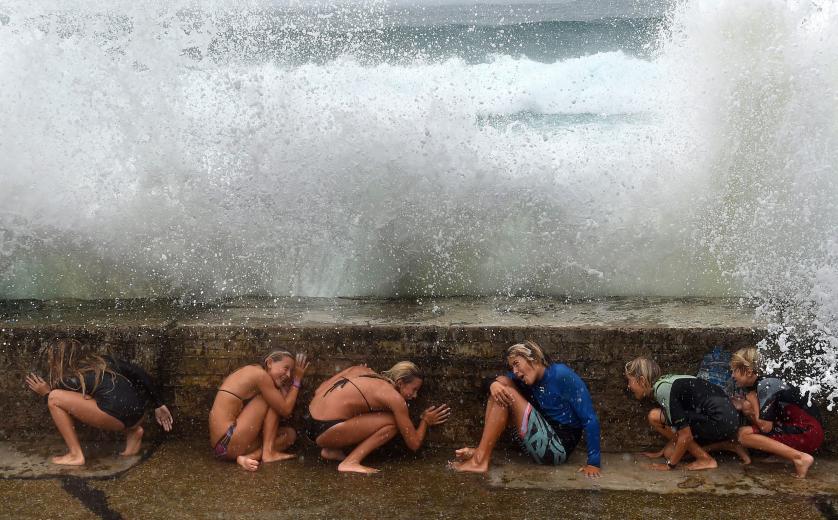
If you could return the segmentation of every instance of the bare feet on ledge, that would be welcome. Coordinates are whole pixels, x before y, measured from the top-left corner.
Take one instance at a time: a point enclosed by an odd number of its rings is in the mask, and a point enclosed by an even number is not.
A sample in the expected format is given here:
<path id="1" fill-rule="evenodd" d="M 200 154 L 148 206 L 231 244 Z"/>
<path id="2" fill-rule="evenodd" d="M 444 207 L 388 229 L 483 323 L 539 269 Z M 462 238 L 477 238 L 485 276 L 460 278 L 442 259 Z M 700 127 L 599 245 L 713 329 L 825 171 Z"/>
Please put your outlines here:
<path id="1" fill-rule="evenodd" d="M 794 465 L 797 478 L 804 479 L 806 476 L 808 471 L 812 465 L 814 461 L 813 457 L 810 455 L 805 453 L 801 453 L 799 457 L 793 460 Z"/>
<path id="2" fill-rule="evenodd" d="M 482 473 L 487 473 L 489 466 L 489 460 L 481 460 L 482 457 L 476 456 L 476 448 L 465 447 L 455 451 L 455 456 L 457 460 L 449 462 L 448 467 L 459 472 Z"/>
<path id="3" fill-rule="evenodd" d="M 482 473 L 488 472 L 488 463 L 480 464 L 473 458 L 465 461 L 457 462 L 455 461 L 449 462 L 449 468 L 459 472 Z"/>
<path id="4" fill-rule="evenodd" d="M 320 453 L 320 457 L 326 460 L 337 461 L 341 461 L 345 459 L 346 455 L 343 451 L 339 449 L 335 449 L 323 448 Z"/>
<path id="5" fill-rule="evenodd" d="M 141 448 L 144 431 L 142 427 L 134 427 L 126 430 L 126 445 L 124 450 L 119 454 L 122 456 L 133 456 L 138 454 Z"/>
<path id="6" fill-rule="evenodd" d="M 238 464 L 244 469 L 248 471 L 254 472 L 259 468 L 260 462 L 258 460 L 243 456 L 238 456 L 236 459 L 237 464 Z"/>
<path id="7" fill-rule="evenodd" d="M 345 460 L 338 465 L 338 471 L 343 472 L 351 473 L 368 474 L 374 474 L 379 472 L 380 470 L 373 468 L 364 466 L 359 463 Z"/>
<path id="8" fill-rule="evenodd" d="M 270 452 L 263 452 L 262 457 L 262 463 L 268 463 L 289 460 L 295 458 L 297 455 L 289 453 L 272 451 Z"/>
<path id="9" fill-rule="evenodd" d="M 686 468 L 691 471 L 697 471 L 701 470 L 714 469 L 718 467 L 718 465 L 715 459 L 711 457 L 698 459 L 686 465 Z"/>
<path id="10" fill-rule="evenodd" d="M 457 461 L 465 461 L 470 459 L 474 456 L 475 448 L 469 447 L 465 447 L 455 451 L 455 457 Z"/>
<path id="11" fill-rule="evenodd" d="M 72 453 L 68 453 L 62 456 L 51 457 L 51 461 L 53 464 L 75 466 L 81 466 L 85 464 L 85 459 L 83 454 L 81 453 L 76 454 Z"/>
<path id="12" fill-rule="evenodd" d="M 749 465 L 752 461 L 746 448 L 740 444 L 736 443 L 734 446 L 734 450 L 736 454 L 741 460 L 743 465 Z"/>

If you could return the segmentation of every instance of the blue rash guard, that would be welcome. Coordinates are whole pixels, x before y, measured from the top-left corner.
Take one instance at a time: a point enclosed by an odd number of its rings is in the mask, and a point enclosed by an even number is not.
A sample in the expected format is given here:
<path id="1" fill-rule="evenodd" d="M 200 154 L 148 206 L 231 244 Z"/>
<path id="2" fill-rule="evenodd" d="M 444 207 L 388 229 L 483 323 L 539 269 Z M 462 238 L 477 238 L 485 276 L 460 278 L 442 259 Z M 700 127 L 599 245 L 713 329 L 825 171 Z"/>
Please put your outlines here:
<path id="1" fill-rule="evenodd" d="M 584 429 L 588 454 L 587 465 L 601 467 L 600 436 L 600 424 L 594 408 L 590 394 L 584 381 L 568 366 L 560 363 L 553 363 L 546 368 L 542 379 L 531 386 L 525 384 L 510 371 L 506 374 L 516 385 L 521 392 L 542 414 L 551 424 L 558 433 L 569 428 L 579 431 Z"/>

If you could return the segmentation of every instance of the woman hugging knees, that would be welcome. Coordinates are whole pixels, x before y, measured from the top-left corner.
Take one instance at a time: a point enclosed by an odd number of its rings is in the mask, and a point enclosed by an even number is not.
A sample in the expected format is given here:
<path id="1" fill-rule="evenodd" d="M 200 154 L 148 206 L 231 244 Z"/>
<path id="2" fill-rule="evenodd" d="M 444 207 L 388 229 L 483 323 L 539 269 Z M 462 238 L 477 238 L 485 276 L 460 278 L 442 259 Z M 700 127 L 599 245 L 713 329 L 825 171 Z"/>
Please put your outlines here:
<path id="1" fill-rule="evenodd" d="M 628 388 L 637 400 L 650 398 L 661 406 L 650 411 L 647 418 L 651 427 L 668 441 L 663 450 L 643 454 L 651 458 L 665 457 L 666 464 L 650 464 L 651 469 L 666 471 L 675 468 L 688 452 L 696 459 L 685 467 L 690 470 L 699 470 L 717 468 L 717 461 L 707 452 L 715 450 L 726 450 L 736 453 L 746 464 L 751 462 L 747 452 L 742 446 L 735 442 L 739 421 L 737 412 L 722 388 L 702 379 L 687 375 L 662 375 L 659 366 L 651 359 L 640 357 L 626 363 L 625 372 Z"/>
<path id="2" fill-rule="evenodd" d="M 58 339 L 45 349 L 48 367 L 48 380 L 32 373 L 26 377 L 26 383 L 32 391 L 47 398 L 47 405 L 53 421 L 68 447 L 68 453 L 51 459 L 53 463 L 64 465 L 85 465 L 85 457 L 75 430 L 74 419 L 98 429 L 125 432 L 126 444 L 121 456 L 132 456 L 139 453 L 144 432 L 142 425 L 147 402 L 153 403 L 156 421 L 167 431 L 171 430 L 173 422 L 172 415 L 163 403 L 159 392 L 147 373 L 140 366 L 109 356 L 103 356 L 83 352 L 80 342 L 72 339 Z"/>
<path id="3" fill-rule="evenodd" d="M 477 448 L 467 447 L 455 451 L 457 461 L 451 464 L 452 468 L 459 471 L 484 473 L 488 470 L 493 450 L 503 431 L 508 427 L 514 428 L 522 447 L 537 463 L 557 465 L 565 462 L 585 432 L 587 447 L 587 463 L 578 470 L 588 477 L 600 477 L 600 426 L 587 386 L 573 370 L 564 364 L 551 363 L 539 345 L 532 341 L 510 346 L 505 355 L 510 372 L 494 379 L 489 386 L 490 395 L 486 406 L 484 430 Z"/>
<path id="4" fill-rule="evenodd" d="M 307 435 L 321 448 L 321 455 L 324 459 L 340 461 L 337 469 L 342 472 L 374 473 L 379 470 L 362 465 L 363 461 L 371 452 L 385 444 L 400 433 L 408 448 L 415 451 L 421 447 L 429 428 L 446 422 L 450 415 L 450 408 L 445 404 L 430 407 L 423 412 L 418 427 L 414 427 L 408 412 L 408 401 L 415 399 L 423 383 L 424 377 L 415 364 L 403 360 L 380 374 L 363 365 L 349 367 L 328 379 L 317 388 L 305 417 Z"/>
<path id="5" fill-rule="evenodd" d="M 304 354 L 293 355 L 286 351 L 273 351 L 264 358 L 261 364 L 245 365 L 227 376 L 219 388 L 209 415 L 210 444 L 216 457 L 221 460 L 235 461 L 245 470 L 256 471 L 260 464 L 293 458 L 295 456 L 284 451 L 296 441 L 296 432 L 288 426 L 279 427 L 280 418 L 286 419 L 291 416 L 299 393 L 303 377 L 309 365 Z"/>

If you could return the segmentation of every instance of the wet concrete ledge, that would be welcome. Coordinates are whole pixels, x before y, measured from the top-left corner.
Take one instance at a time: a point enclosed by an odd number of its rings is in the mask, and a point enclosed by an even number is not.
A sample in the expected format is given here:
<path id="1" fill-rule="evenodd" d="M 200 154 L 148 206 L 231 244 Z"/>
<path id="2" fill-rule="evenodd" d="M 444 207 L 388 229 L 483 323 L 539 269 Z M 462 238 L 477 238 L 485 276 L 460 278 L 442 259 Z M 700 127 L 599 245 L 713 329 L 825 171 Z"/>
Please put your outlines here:
<path id="1" fill-rule="evenodd" d="M 237 300 L 209 306 L 184 306 L 164 301 L 122 301 L 0 302 L 0 401 L 8 411 L 0 424 L 0 437 L 35 435 L 50 422 L 45 408 L 21 383 L 25 373 L 38 365 L 38 353 L 43 341 L 58 335 L 73 337 L 141 364 L 159 379 L 176 416 L 178 436 L 203 439 L 206 434 L 206 416 L 216 389 L 227 373 L 275 348 L 307 352 L 315 362 L 304 386 L 303 404 L 319 382 L 345 366 L 363 361 L 380 370 L 403 358 L 417 362 L 428 374 L 420 399 L 412 408 L 417 411 L 432 403 L 447 402 L 456 410 L 451 422 L 432 431 L 431 444 L 453 445 L 479 438 L 484 402 L 479 382 L 499 369 L 506 346 L 528 338 L 539 341 L 556 359 L 572 366 L 589 384 L 603 427 L 603 449 L 607 451 L 634 451 L 657 443 L 643 421 L 647 406 L 633 401 L 623 393 L 622 364 L 638 355 L 654 356 L 665 370 L 693 373 L 703 355 L 716 344 L 732 350 L 751 345 L 763 335 L 765 325 L 753 321 L 753 309 L 739 301 L 711 299 L 614 298 L 592 301 L 522 298 L 452 299 L 405 301 L 334 299 L 252 299 Z M 832 450 L 838 424 L 835 414 L 827 414 L 827 448 Z"/>
<path id="2" fill-rule="evenodd" d="M 735 461 L 721 458 L 719 470 L 696 473 L 681 471 L 661 473 L 641 469 L 631 454 L 608 454 L 604 459 L 604 476 L 597 481 L 581 478 L 576 472 L 578 457 L 558 468 L 533 465 L 515 451 L 498 450 L 489 475 L 459 474 L 445 469 L 452 452 L 444 448 L 423 450 L 416 455 L 376 452 L 367 461 L 382 472 L 370 477 L 338 474 L 335 463 L 320 461 L 312 448 L 294 447 L 297 459 L 263 466 L 255 473 L 245 473 L 234 464 L 215 461 L 206 446 L 185 439 L 162 443 L 145 461 L 111 478 L 96 478 L 86 469 L 48 469 L 49 474 L 33 479 L 30 472 L 17 478 L 0 475 L 0 517 L 20 519 L 57 519 L 288 518 L 412 518 L 465 519 L 556 518 L 593 519 L 658 518 L 750 518 L 812 520 L 835 517 L 831 501 L 836 489 L 836 462 L 820 456 L 804 482 L 794 478 L 788 465 L 757 463 L 744 469 Z M 60 443 L 14 443 L 33 467 L 47 466 L 42 457 L 60 452 Z M 112 454 L 120 447 L 115 445 L 91 454 L 90 466 L 115 468 L 123 463 Z M 0 466 L 4 464 L 0 440 Z"/>

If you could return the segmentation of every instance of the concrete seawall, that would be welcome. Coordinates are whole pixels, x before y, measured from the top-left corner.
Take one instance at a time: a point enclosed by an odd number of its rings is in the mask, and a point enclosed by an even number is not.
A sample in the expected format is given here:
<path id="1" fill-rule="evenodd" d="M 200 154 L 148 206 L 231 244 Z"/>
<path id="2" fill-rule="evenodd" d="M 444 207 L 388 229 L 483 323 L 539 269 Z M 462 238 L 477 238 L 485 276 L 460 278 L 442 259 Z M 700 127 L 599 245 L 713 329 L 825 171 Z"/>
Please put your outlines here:
<path id="1" fill-rule="evenodd" d="M 0 401 L 4 409 L 0 437 L 31 436 L 53 429 L 45 406 L 21 384 L 27 371 L 44 366 L 37 353 L 45 340 L 57 336 L 70 336 L 140 364 L 157 377 L 176 417 L 176 435 L 205 440 L 207 414 L 216 390 L 224 377 L 237 367 L 257 360 L 267 351 L 278 348 L 307 352 L 314 362 L 304 384 L 304 390 L 294 423 L 319 382 L 347 365 L 365 362 L 375 369 L 385 369 L 397 360 L 408 359 L 418 363 L 426 373 L 426 381 L 412 410 L 416 414 L 430 404 L 447 402 L 455 412 L 449 423 L 433 430 L 429 440 L 432 444 L 456 445 L 479 440 L 485 397 L 480 391 L 482 378 L 502 370 L 502 354 L 508 345 L 526 339 L 536 340 L 556 359 L 574 368 L 589 385 L 602 425 L 602 442 L 604 451 L 634 451 L 658 444 L 644 422 L 649 405 L 636 402 L 624 393 L 623 363 L 639 354 L 655 357 L 665 372 L 694 373 L 702 356 L 716 344 L 731 350 L 754 344 L 763 334 L 764 324 L 754 323 L 752 310 L 726 300 L 613 299 L 589 302 L 537 299 L 450 299 L 414 302 L 332 299 L 251 300 L 240 300 L 213 307 L 187 308 L 162 302 L 137 301 L 103 302 L 0 302 Z M 827 449 L 833 451 L 838 422 L 834 413 L 826 413 Z"/>

